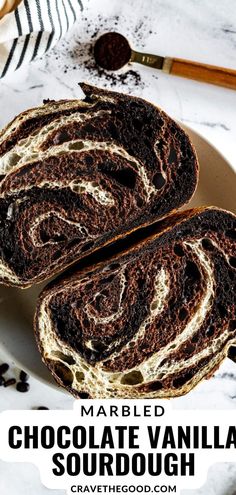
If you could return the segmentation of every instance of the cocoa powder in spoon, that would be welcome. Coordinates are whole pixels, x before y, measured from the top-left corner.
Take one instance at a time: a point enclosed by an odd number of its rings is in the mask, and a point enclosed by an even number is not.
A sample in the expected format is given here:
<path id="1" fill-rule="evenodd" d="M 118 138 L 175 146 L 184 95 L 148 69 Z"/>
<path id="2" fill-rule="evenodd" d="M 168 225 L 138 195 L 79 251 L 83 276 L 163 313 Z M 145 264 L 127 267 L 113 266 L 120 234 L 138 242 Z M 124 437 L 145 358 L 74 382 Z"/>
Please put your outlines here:
<path id="1" fill-rule="evenodd" d="M 131 49 L 129 44 L 125 37 L 120 34 L 116 32 L 109 32 L 99 37 L 95 44 L 94 49 L 94 56 L 97 64 L 101 67 L 106 70 L 117 70 L 119 69 L 128 63 L 131 57 Z"/>

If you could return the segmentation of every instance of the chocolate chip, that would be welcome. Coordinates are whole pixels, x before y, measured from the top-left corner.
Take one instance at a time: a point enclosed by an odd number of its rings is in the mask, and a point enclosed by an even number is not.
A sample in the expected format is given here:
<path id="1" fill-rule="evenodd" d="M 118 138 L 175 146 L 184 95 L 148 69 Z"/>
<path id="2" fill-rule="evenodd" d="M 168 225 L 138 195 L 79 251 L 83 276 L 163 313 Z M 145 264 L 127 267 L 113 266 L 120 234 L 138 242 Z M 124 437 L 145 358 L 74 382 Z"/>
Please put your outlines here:
<path id="1" fill-rule="evenodd" d="M 89 398 L 89 394 L 84 392 L 78 392 L 78 395 L 80 399 L 88 399 Z"/>
<path id="2" fill-rule="evenodd" d="M 18 382 L 16 386 L 17 391 L 21 392 L 25 393 L 23 392 L 28 392 L 28 391 L 30 387 L 29 383 L 27 382 Z"/>
<path id="3" fill-rule="evenodd" d="M 25 372 L 22 370 L 21 371 L 19 377 L 21 382 L 27 382 L 29 379 L 29 375 Z"/>
<path id="4" fill-rule="evenodd" d="M 1 375 L 0 377 L 0 386 L 3 386 L 5 382 L 5 380 Z"/>
<path id="5" fill-rule="evenodd" d="M 8 387 L 14 385 L 16 382 L 17 381 L 13 378 L 10 379 L 6 381 L 5 380 L 4 387 Z"/>
<path id="6" fill-rule="evenodd" d="M 36 409 L 38 410 L 49 410 L 49 408 L 44 406 L 41 406 Z"/>
<path id="7" fill-rule="evenodd" d="M 2 363 L 4 364 L 0 365 L 0 375 L 1 375 L 5 374 L 8 370 L 9 369 L 9 365 L 6 363 Z"/>

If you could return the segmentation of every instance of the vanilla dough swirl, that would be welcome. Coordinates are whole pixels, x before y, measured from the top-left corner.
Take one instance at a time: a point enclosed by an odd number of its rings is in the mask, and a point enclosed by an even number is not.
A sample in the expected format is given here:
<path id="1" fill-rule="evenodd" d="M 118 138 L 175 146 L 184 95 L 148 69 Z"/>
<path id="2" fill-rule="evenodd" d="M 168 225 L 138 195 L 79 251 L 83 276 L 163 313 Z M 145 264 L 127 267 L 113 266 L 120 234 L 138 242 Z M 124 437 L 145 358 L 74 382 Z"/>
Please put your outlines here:
<path id="1" fill-rule="evenodd" d="M 162 218 L 188 201 L 194 192 L 197 183 L 198 167 L 195 152 L 185 132 L 160 109 L 141 99 L 100 89 L 82 84 L 85 100 L 46 101 L 44 105 L 24 112 L 14 119 L 0 134 L 0 282 L 21 287 L 26 287 L 43 280 L 93 251 L 138 228 Z"/>
<path id="2" fill-rule="evenodd" d="M 81 271 L 77 271 L 54 282 L 45 289 L 39 298 L 35 319 L 36 338 L 44 361 L 57 381 L 76 397 L 87 398 L 140 398 L 173 397 L 187 393 L 203 379 L 210 376 L 226 356 L 231 346 L 236 344 L 236 217 L 232 214 L 212 207 L 196 209 L 173 215 L 160 223 L 158 228 L 152 236 L 135 244 L 127 250 L 104 262 Z"/>

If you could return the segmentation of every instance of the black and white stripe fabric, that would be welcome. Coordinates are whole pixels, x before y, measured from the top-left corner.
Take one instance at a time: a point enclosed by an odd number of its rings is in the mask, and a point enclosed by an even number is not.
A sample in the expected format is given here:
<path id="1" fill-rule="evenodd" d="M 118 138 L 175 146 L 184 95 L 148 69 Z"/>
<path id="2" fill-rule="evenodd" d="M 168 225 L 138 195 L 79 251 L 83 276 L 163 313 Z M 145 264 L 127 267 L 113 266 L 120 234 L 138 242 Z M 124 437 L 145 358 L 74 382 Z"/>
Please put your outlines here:
<path id="1" fill-rule="evenodd" d="M 11 71 L 17 70 L 21 66 L 31 61 L 36 57 L 42 55 L 57 43 L 56 42 L 65 35 L 79 17 L 82 9 L 82 0 L 22 0 L 18 7 L 12 12 L 4 16 L 0 21 L 0 78 L 4 76 Z"/>

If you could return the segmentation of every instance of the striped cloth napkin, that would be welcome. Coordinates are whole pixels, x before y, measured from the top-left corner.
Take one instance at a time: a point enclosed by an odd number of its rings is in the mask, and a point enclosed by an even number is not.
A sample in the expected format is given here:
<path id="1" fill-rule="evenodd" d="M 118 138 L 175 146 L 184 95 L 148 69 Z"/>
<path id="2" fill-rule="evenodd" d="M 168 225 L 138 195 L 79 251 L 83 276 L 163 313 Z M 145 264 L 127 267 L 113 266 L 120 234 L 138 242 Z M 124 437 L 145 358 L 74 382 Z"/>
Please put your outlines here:
<path id="1" fill-rule="evenodd" d="M 5 76 L 8 73 L 17 69 L 23 65 L 42 55 L 55 45 L 57 41 L 65 35 L 79 17 L 80 13 L 83 9 L 81 0 L 23 0 L 14 11 L 4 16 L 0 21 L 0 78 Z"/>

